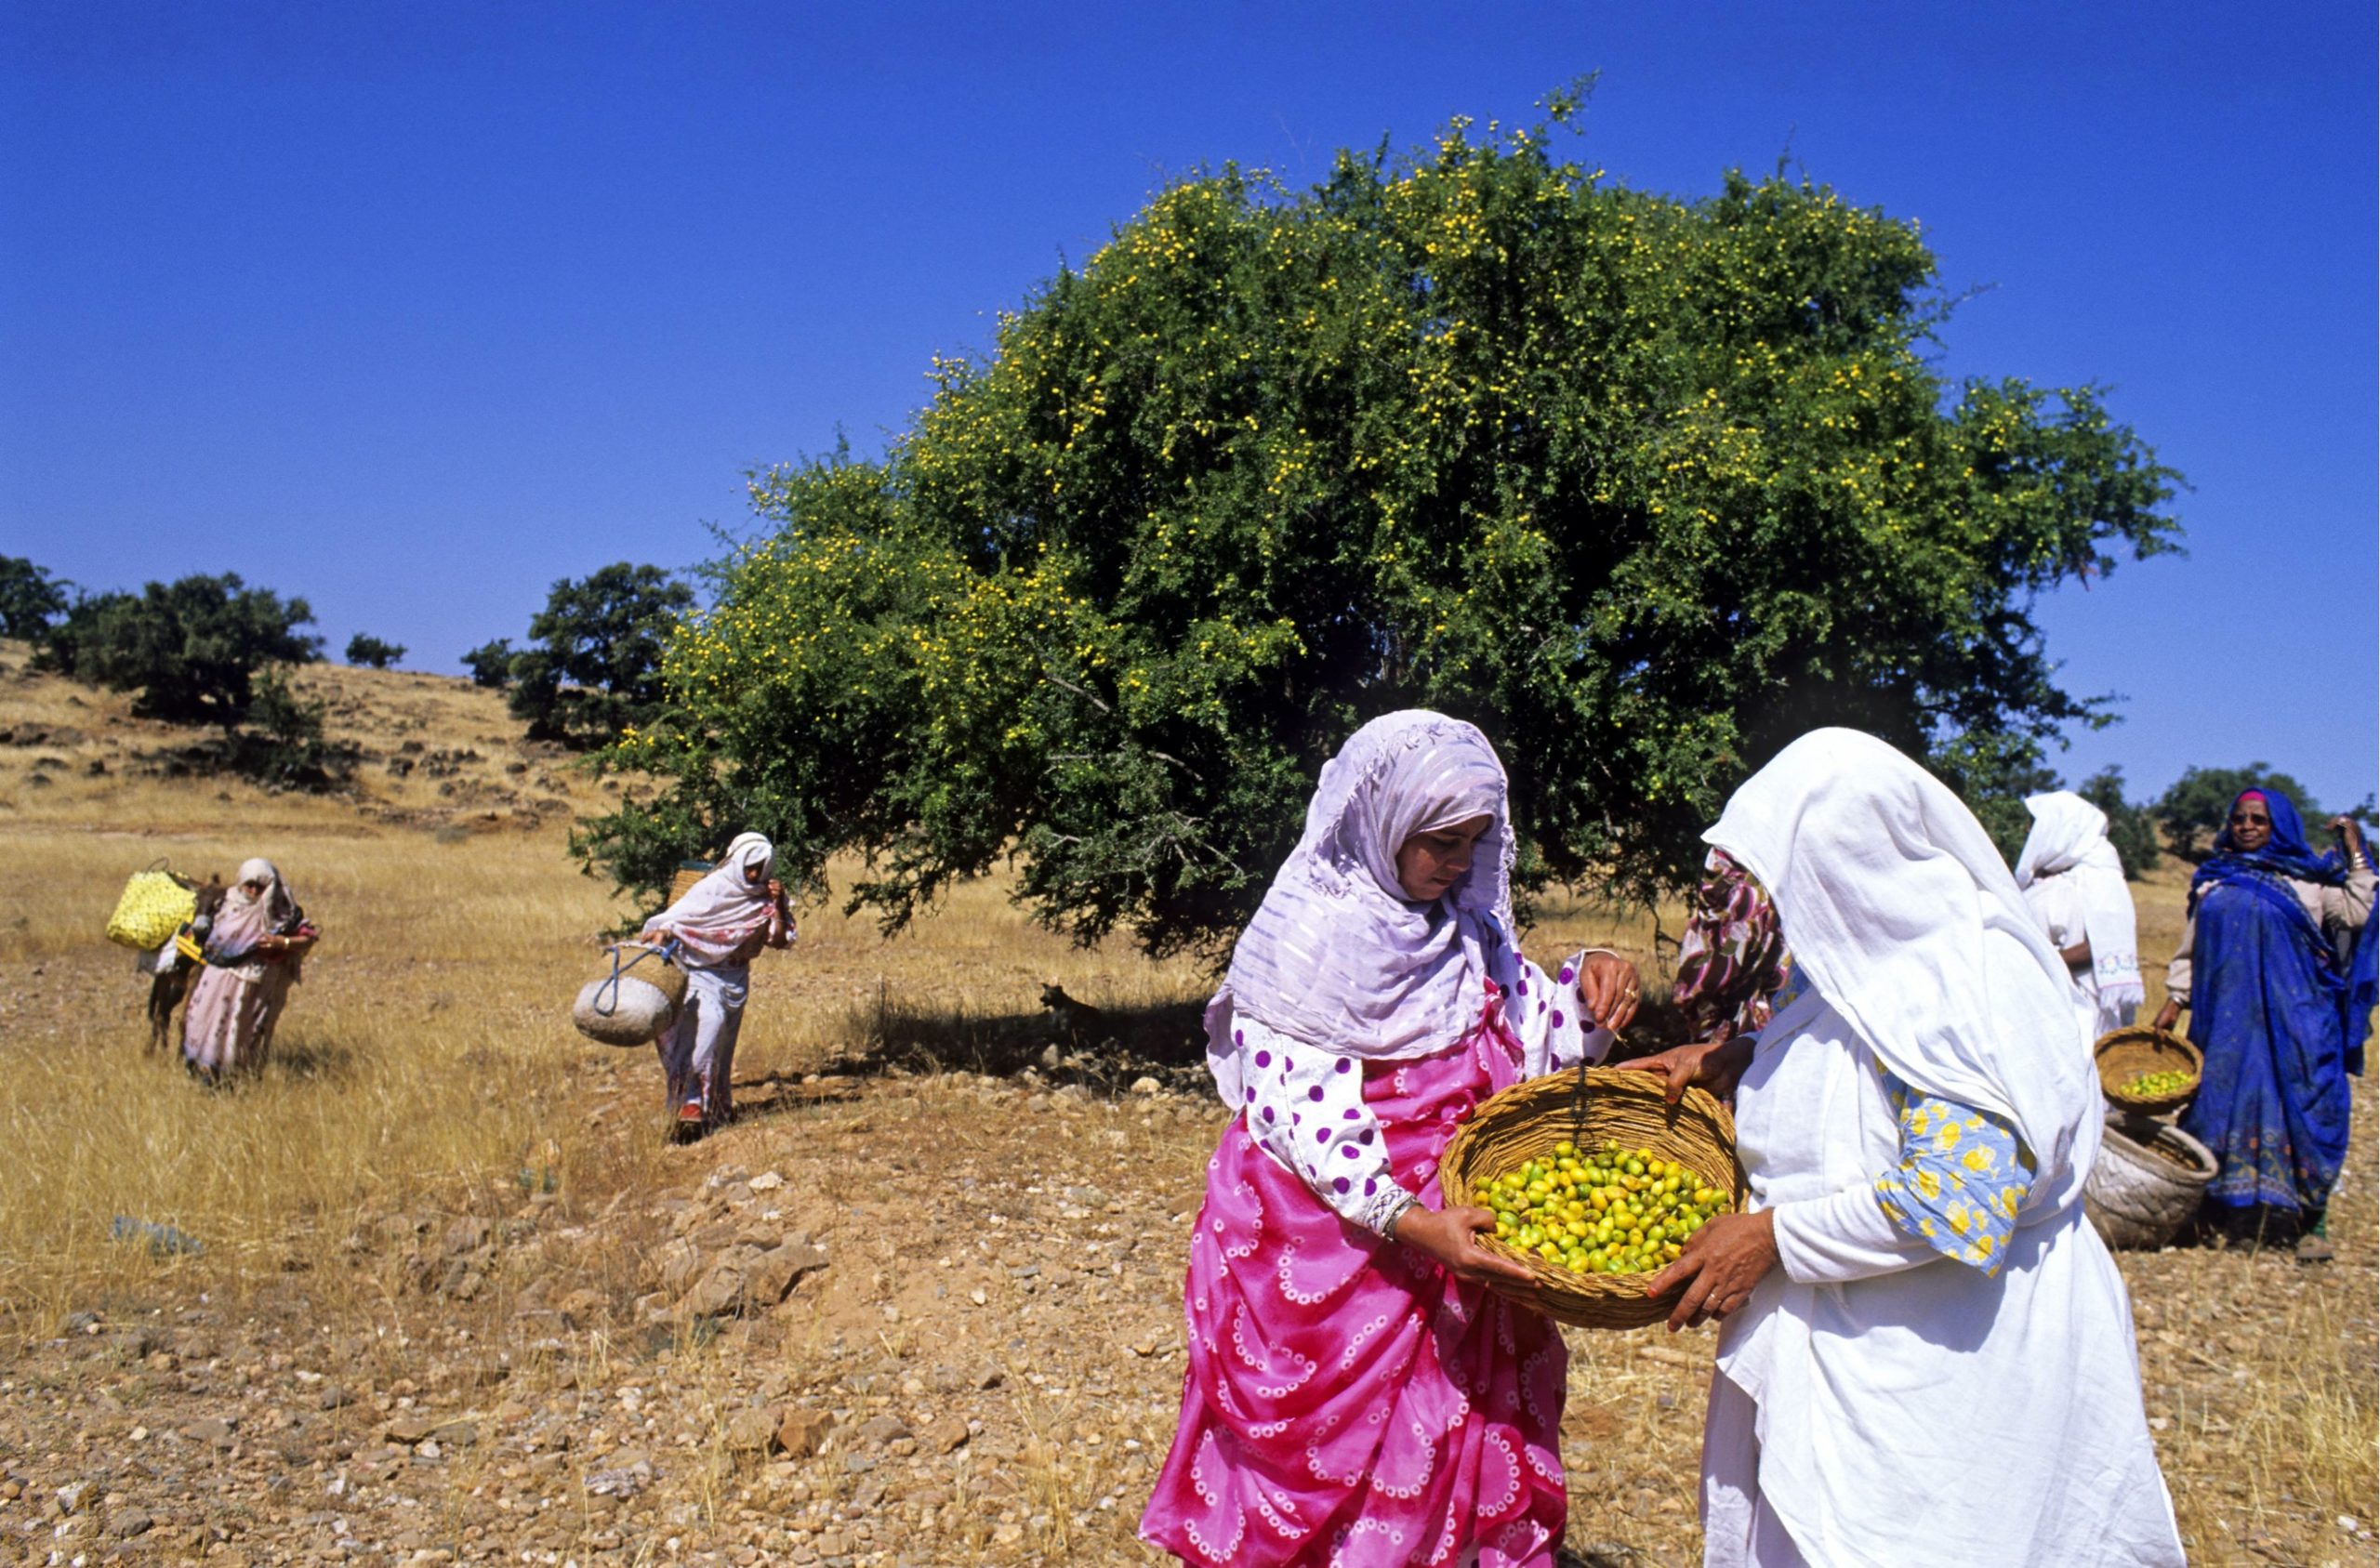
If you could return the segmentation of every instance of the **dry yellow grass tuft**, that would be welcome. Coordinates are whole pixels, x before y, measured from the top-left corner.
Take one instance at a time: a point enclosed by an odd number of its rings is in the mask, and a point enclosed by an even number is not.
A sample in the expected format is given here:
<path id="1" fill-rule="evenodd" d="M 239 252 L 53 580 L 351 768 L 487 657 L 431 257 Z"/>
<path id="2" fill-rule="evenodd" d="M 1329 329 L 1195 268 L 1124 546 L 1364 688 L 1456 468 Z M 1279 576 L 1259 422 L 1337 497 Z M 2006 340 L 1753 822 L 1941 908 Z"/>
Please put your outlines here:
<path id="1" fill-rule="evenodd" d="M 15 672 L 21 654 L 0 647 L 0 730 L 42 739 L 0 747 L 0 1539 L 99 1558 L 103 1536 L 159 1560 L 319 1561 L 447 1550 L 462 1561 L 779 1561 L 1145 1562 L 1130 1528 L 1172 1428 L 1183 1235 L 1223 1113 L 1203 1089 L 1191 1034 L 1205 982 L 1192 963 L 1147 964 L 1122 943 L 1082 952 L 1030 926 L 994 882 L 968 886 L 906 938 L 810 909 L 796 950 L 762 961 L 737 1067 L 748 1120 L 694 1149 L 663 1147 L 651 1056 L 590 1047 L 568 1028 L 567 1001 L 600 961 L 591 936 L 625 912 L 565 857 L 563 818 L 612 797 L 543 748 L 523 746 L 492 694 L 430 678 L 324 668 L 308 676 L 367 758 L 353 798 L 311 799 L 161 771 L 190 735 L 128 720 L 119 701 Z M 2370 1561 L 2374 1486 L 2372 1117 L 2362 1109 L 2330 1269 L 2193 1250 L 2128 1256 L 2149 1407 L 2194 1561 Z M 161 855 L 201 874 L 260 852 L 277 861 L 326 933 L 261 1079 L 211 1095 L 144 1048 L 140 982 L 97 934 L 126 875 Z M 1692 1477 L 1710 1337 L 1573 1334 L 1572 1545 L 1637 1567 L 1695 1561 Z M 716 1321 L 673 1313 L 672 1247 L 717 1248 L 757 1231 L 813 1237 L 833 1260 L 771 1313 Z M 1655 965 L 1646 912 L 1558 900 L 1542 912 L 1535 951 L 1612 944 Z M 2178 933 L 2181 877 L 2168 866 L 2142 888 L 2143 951 L 2161 958 Z M 771 1454 L 752 1443 L 787 1410 L 836 1419 L 823 1455 Z M 179 1255 L 112 1234 L 116 1216 L 174 1227 L 205 1247 Z M 1100 1012 L 1069 1031 L 1040 1013 L 1051 982 Z"/>

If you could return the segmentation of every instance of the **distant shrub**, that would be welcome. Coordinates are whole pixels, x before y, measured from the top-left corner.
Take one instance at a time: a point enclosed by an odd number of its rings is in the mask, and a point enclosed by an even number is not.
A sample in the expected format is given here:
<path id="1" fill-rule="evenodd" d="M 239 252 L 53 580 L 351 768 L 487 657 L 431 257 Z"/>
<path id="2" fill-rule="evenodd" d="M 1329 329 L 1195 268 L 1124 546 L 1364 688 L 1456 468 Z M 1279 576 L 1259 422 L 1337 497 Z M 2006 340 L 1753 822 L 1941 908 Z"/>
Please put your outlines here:
<path id="1" fill-rule="evenodd" d="M 657 709 L 661 695 L 661 653 L 679 619 L 695 604 L 693 589 L 657 567 L 617 562 L 583 578 L 554 583 L 546 608 L 530 622 L 534 646 L 514 655 L 509 664 L 511 711 L 528 722 L 532 735 L 583 746 L 608 743 Z"/>
<path id="2" fill-rule="evenodd" d="M 402 659 L 406 652 L 405 646 L 388 642 L 369 634 L 359 632 L 350 638 L 344 652 L 349 665 L 386 670 Z"/>
<path id="3" fill-rule="evenodd" d="M 327 789 L 344 779 L 353 760 L 352 749 L 325 739 L 326 704 L 299 694 L 280 668 L 268 668 L 255 679 L 245 729 L 228 741 L 227 760 L 231 770 L 268 786 L 312 791 Z"/>
<path id="4" fill-rule="evenodd" d="M 2153 816 L 2149 809 L 2128 802 L 2124 797 L 2124 782 L 2122 768 L 2111 765 L 2078 784 L 2074 791 L 2108 815 L 2109 839 L 2121 857 L 2128 879 L 2139 879 L 2157 863 L 2161 851 Z"/>
<path id="5" fill-rule="evenodd" d="M 462 655 L 462 661 L 475 686 L 501 690 L 509 684 L 511 679 L 511 665 L 516 653 L 509 639 L 499 638 L 473 648 Z"/>
<path id="6" fill-rule="evenodd" d="M 2164 793 L 2151 809 L 2161 821 L 2167 844 L 2174 853 L 2188 861 L 2203 860 L 2226 824 L 2229 808 L 2240 793 L 2252 787 L 2288 797 L 2309 829 L 2326 819 L 2307 789 L 2291 776 L 2273 770 L 2268 762 L 2254 761 L 2243 768 L 2190 768 Z"/>
<path id="7" fill-rule="evenodd" d="M 256 672 L 269 664 L 308 663 L 318 657 L 321 639 L 297 630 L 315 618 L 305 600 L 246 586 L 237 574 L 186 576 L 169 585 L 152 581 L 139 595 L 118 592 L 79 597 L 44 634 L 40 664 L 92 684 L 138 692 L 136 714 L 177 721 L 217 723 L 230 730 L 247 714 Z"/>
<path id="8" fill-rule="evenodd" d="M 0 556 L 0 636 L 37 641 L 46 634 L 52 622 L 68 609 L 70 599 L 69 586 L 26 558 Z"/>

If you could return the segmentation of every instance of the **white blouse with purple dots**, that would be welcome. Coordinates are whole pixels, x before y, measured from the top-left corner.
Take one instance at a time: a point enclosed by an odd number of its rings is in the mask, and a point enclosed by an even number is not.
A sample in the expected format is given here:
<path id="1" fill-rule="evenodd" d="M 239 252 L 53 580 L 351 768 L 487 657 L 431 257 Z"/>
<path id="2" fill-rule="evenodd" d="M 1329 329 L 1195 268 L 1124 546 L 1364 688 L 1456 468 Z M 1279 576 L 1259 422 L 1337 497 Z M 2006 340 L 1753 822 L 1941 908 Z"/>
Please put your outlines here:
<path id="1" fill-rule="evenodd" d="M 1385 1236 L 1415 1195 L 1394 1179 L 1378 1122 L 1363 1098 L 1363 1061 L 1285 1036 L 1243 1013 L 1234 1020 L 1245 1072 L 1245 1117 L 1250 1135 L 1282 1166 L 1301 1179 L 1346 1221 Z M 1523 1076 L 1537 1076 L 1586 1060 L 1598 1062 L 1613 1044 L 1609 1032 L 1589 1026 L 1581 1015 L 1576 983 L 1584 954 L 1575 955 L 1551 978 L 1504 946 L 1490 961 L 1512 1002 L 1505 1016 L 1524 1046 Z"/>

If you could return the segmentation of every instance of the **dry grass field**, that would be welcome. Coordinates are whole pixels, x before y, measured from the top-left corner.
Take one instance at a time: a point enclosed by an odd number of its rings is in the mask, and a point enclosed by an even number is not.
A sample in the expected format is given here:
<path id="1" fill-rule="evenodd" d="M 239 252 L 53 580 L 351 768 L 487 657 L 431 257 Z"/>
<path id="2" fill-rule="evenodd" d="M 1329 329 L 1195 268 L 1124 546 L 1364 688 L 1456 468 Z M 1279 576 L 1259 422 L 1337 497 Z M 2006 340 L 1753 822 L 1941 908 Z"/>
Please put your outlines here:
<path id="1" fill-rule="evenodd" d="M 172 771 L 189 734 L 128 719 L 121 700 L 22 674 L 23 650 L 0 646 L 0 1546 L 27 1562 L 1130 1563 L 1152 1561 L 1131 1534 L 1175 1409 L 1183 1237 L 1221 1119 L 1189 1038 L 1202 976 L 1114 945 L 1080 952 L 1031 927 L 994 884 L 972 885 L 901 939 L 813 908 L 797 948 L 760 965 L 736 1072 L 746 1119 L 695 1148 L 663 1147 L 653 1060 L 579 1039 L 566 1004 L 599 961 L 592 935 L 624 913 L 564 855 L 566 822 L 611 797 L 551 751 L 522 744 L 496 698 L 451 679 L 339 669 L 307 674 L 366 758 L 350 796 L 304 798 Z M 2374 1218 L 2371 1115 L 2361 1106 L 2329 1267 L 2189 1248 L 2127 1257 L 2151 1417 L 2195 1561 L 2365 1564 L 2374 1559 Z M 141 981 L 99 933 L 125 876 L 161 856 L 199 874 L 272 857 L 324 931 L 261 1079 L 209 1094 L 146 1048 Z M 1639 1568 L 1699 1561 L 1692 1487 L 1711 1336 L 1572 1334 L 1571 1546 L 1590 1561 Z M 1614 943 L 1656 966 L 1644 913 L 1554 903 L 1531 944 Z M 2162 955 L 2177 931 L 2182 881 L 2169 866 L 2141 889 L 2145 951 Z M 1068 1036 L 1039 1011 L 1050 980 L 1105 1015 Z M 164 1248 L 117 1219 L 171 1227 L 201 1250 Z"/>

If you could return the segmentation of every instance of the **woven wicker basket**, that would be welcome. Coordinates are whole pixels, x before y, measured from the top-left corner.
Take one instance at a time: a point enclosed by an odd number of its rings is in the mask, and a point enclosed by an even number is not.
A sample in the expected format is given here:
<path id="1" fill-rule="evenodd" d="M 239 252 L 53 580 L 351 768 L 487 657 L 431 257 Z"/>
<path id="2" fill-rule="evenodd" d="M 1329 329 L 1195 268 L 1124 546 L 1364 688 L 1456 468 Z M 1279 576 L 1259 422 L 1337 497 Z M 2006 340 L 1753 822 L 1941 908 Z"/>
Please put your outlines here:
<path id="1" fill-rule="evenodd" d="M 587 983 L 573 1005 L 573 1021 L 582 1034 L 602 1044 L 627 1048 L 649 1043 L 671 1025 L 683 1005 L 688 983 L 685 971 L 655 948 L 637 943 L 623 943 L 608 952 L 612 973 Z"/>
<path id="2" fill-rule="evenodd" d="M 2219 1172 L 2219 1162 L 2210 1150 L 2175 1127 L 2122 1111 L 2108 1112 L 2099 1153 L 2090 1171 L 2084 1193 L 2085 1213 L 2109 1247 L 2156 1249 L 2170 1244 L 2199 1212 L 2206 1187 Z"/>
<path id="3" fill-rule="evenodd" d="M 1700 1088 L 1688 1088 L 1677 1107 L 1665 1103 L 1661 1076 L 1646 1071 L 1599 1068 L 1550 1074 L 1514 1086 L 1485 1100 L 1457 1130 L 1440 1160 L 1441 1187 L 1448 1206 L 1475 1204 L 1477 1192 L 1498 1175 L 1571 1140 L 1587 1149 L 1610 1141 L 1675 1161 L 1729 1195 L 1731 1207 L 1741 1209 L 1744 1179 L 1736 1157 L 1733 1118 L 1724 1105 Z M 1563 1322 L 1582 1327 L 1625 1329 L 1661 1321 L 1676 1303 L 1677 1292 L 1655 1298 L 1645 1287 L 1650 1274 L 1580 1274 L 1482 1233 L 1481 1244 L 1529 1269 L 1531 1285 L 1491 1279 L 1491 1289 Z"/>
<path id="4" fill-rule="evenodd" d="M 2202 1072 L 2202 1057 L 2198 1048 L 2178 1035 L 2144 1024 L 2109 1032 L 2095 1044 L 2094 1056 L 2106 1099 L 2117 1107 L 2149 1116 L 2182 1109 L 2195 1096 Z M 2153 1098 L 2122 1093 L 2122 1086 L 2148 1073 L 2186 1069 L 2193 1081 L 2177 1093 Z"/>
<path id="5" fill-rule="evenodd" d="M 693 889 L 713 867 L 709 863 L 688 861 L 681 863 L 673 877 L 669 891 L 668 903 L 674 904 L 683 899 Z"/>

